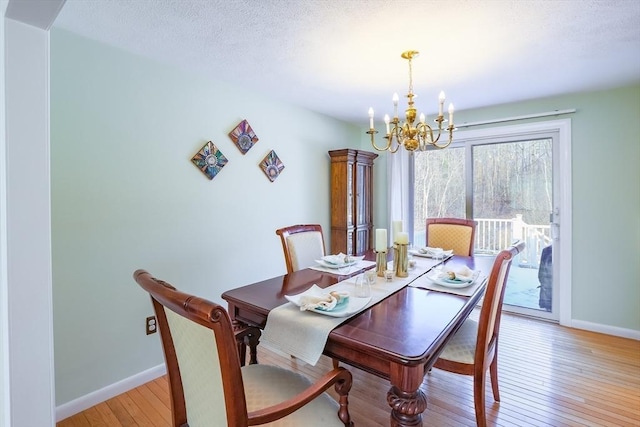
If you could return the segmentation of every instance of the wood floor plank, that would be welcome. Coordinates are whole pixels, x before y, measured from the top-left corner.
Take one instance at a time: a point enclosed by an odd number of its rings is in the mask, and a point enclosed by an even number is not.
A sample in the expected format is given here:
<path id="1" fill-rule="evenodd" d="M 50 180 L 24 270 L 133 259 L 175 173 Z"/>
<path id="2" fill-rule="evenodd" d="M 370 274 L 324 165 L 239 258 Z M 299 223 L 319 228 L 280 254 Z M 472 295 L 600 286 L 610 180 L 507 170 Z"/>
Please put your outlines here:
<path id="1" fill-rule="evenodd" d="M 489 380 L 486 389 L 486 409 L 488 425 L 498 427 L 544 427 L 551 426 L 574 427 L 640 427 L 640 341 L 562 327 L 550 322 L 505 314 L 502 318 L 499 352 L 499 378 L 501 402 L 494 402 Z M 83 412 L 58 422 L 57 427 L 140 426 L 162 427 L 171 425 L 167 377 L 163 376 Z M 423 416 L 424 426 L 455 427 L 475 426 L 475 419 L 472 378 L 434 369 L 425 376 L 421 387 L 427 396 L 428 407 Z M 354 380 L 349 398 L 351 415 L 358 427 L 381 427 L 389 425 L 389 412 L 386 396 L 389 385 L 387 381 L 343 364 L 352 372 Z M 260 363 L 278 365 L 315 379 L 331 368 L 331 360 L 323 355 L 316 366 L 310 366 L 297 359 L 270 351 L 261 346 L 258 355 Z M 329 394 L 336 397 L 336 392 L 330 389 Z"/>
<path id="2" fill-rule="evenodd" d="M 106 402 L 103 402 L 95 406 L 95 407 L 102 417 L 104 421 L 108 426 L 113 427 L 123 427 L 119 420 Z"/>

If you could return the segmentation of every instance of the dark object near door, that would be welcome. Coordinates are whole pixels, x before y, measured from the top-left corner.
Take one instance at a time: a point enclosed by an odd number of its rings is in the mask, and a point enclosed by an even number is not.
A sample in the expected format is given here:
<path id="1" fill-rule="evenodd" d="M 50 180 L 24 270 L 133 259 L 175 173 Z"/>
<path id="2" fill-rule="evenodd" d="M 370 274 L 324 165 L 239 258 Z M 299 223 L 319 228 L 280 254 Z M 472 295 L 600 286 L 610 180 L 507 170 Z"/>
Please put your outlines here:
<path id="1" fill-rule="evenodd" d="M 542 250 L 540 265 L 538 273 L 539 283 L 540 281 L 539 307 L 548 311 L 551 311 L 552 307 L 552 284 L 553 278 L 552 255 L 552 246 L 550 245 Z"/>

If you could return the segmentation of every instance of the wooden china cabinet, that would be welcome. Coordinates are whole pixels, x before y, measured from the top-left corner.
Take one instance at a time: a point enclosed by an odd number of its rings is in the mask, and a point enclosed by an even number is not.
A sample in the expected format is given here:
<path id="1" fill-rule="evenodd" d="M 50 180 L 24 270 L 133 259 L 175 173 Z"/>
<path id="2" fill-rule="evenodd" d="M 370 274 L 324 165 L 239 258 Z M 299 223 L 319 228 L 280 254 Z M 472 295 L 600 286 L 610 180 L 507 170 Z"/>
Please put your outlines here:
<path id="1" fill-rule="evenodd" d="M 359 255 L 372 248 L 373 237 L 373 161 L 379 156 L 372 152 L 350 149 L 329 151 L 331 162 L 331 254 L 341 253 Z"/>

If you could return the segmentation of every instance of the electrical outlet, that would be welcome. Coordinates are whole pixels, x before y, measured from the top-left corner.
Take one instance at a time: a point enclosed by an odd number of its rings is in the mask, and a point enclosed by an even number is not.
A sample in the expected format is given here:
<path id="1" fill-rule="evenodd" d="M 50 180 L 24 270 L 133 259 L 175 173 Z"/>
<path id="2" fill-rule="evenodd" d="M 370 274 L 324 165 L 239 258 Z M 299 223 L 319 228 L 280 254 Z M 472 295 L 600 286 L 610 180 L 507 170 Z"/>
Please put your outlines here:
<path id="1" fill-rule="evenodd" d="M 157 325 L 155 316 L 151 316 L 146 318 L 146 334 L 149 335 L 157 332 Z"/>

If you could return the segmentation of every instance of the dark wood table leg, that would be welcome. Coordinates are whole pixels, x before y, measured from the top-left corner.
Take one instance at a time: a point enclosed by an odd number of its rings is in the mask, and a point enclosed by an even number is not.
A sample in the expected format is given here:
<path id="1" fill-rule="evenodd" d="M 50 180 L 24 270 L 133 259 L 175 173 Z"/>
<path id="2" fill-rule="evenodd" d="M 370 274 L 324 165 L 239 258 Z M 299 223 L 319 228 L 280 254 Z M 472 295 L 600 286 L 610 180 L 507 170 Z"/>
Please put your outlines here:
<path id="1" fill-rule="evenodd" d="M 249 347 L 250 353 L 250 359 L 249 364 L 258 364 L 257 353 L 257 347 L 259 343 L 259 340 L 261 336 L 261 330 L 256 327 L 249 327 L 249 331 L 247 333 L 244 337 L 244 343 L 246 347 Z"/>
<path id="2" fill-rule="evenodd" d="M 387 394 L 387 401 L 391 409 L 391 419 L 390 425 L 393 427 L 420 427 L 423 425 L 422 420 L 422 413 L 426 410 L 427 404 L 426 396 L 420 388 L 423 379 L 424 367 L 420 366 L 413 367 L 401 366 L 393 366 L 391 372 L 391 387 Z"/>
<path id="3" fill-rule="evenodd" d="M 244 366 L 246 362 L 246 348 L 249 347 L 250 353 L 250 364 L 258 364 L 257 355 L 257 347 L 261 333 L 260 328 L 250 326 L 235 320 L 232 321 L 235 335 L 237 348 L 241 366 Z"/>

